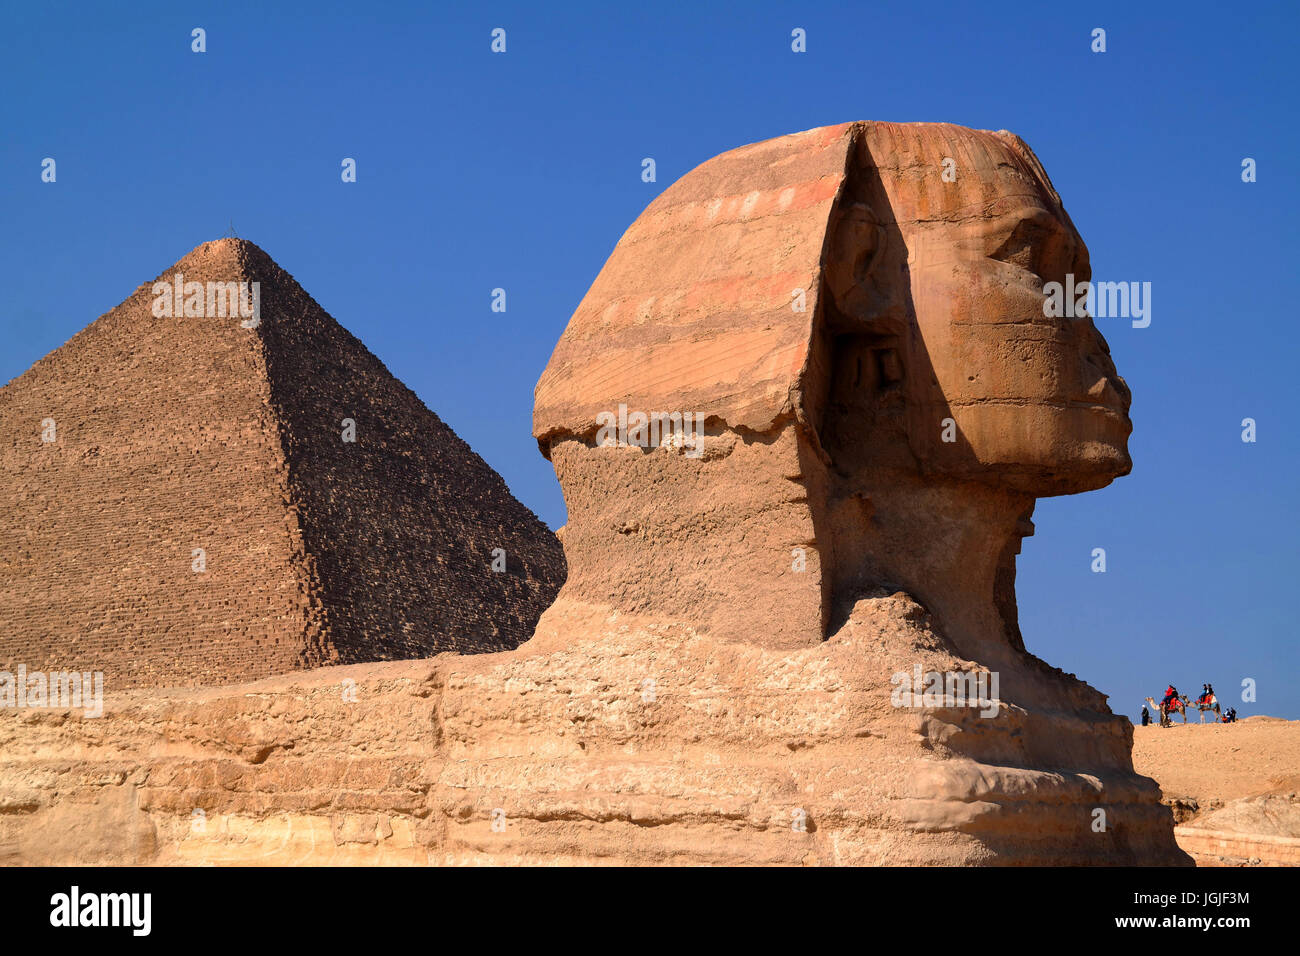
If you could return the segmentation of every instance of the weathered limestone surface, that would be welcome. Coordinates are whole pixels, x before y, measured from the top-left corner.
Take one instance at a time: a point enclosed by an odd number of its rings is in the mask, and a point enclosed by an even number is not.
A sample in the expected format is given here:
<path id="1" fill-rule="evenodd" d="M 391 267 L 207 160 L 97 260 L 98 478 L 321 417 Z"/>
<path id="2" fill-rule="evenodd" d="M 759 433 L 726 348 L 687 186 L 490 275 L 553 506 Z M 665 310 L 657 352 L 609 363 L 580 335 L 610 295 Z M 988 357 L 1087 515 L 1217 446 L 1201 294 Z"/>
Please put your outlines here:
<path id="1" fill-rule="evenodd" d="M 513 497 L 497 474 L 261 250 L 246 240 L 226 239 L 203 244 L 158 277 L 161 282 L 260 282 L 261 323 L 243 328 L 238 317 L 154 317 L 152 281 L 0 391 L 0 669 L 104 671 L 109 688 L 227 683 L 322 664 L 423 657 L 445 649 L 465 652 L 510 649 L 527 638 L 564 577 L 564 559 L 554 535 Z M 492 548 L 506 551 L 506 572 L 492 572 Z M 341 441 L 345 417 L 356 421 L 356 443 Z M 192 550 L 206 551 L 206 573 L 192 571 Z M 53 419 L 57 441 L 42 442 L 42 421 Z"/>
<path id="2" fill-rule="evenodd" d="M 1300 866 L 1300 795 L 1295 788 L 1294 777 L 1282 786 L 1265 792 L 1231 801 L 1219 808 L 1200 813 L 1191 822 L 1176 826 L 1175 833 L 1180 847 L 1191 855 L 1200 866 Z"/>
<path id="3" fill-rule="evenodd" d="M 890 704 L 889 658 L 903 655 L 937 671 L 973 666 L 949 653 L 921 607 L 899 593 L 862 599 L 849 623 L 823 646 L 786 651 L 708 638 L 687 627 L 589 608 L 571 617 L 564 647 L 533 641 L 513 652 L 315 669 L 240 686 L 111 694 L 103 718 L 86 720 L 76 713 L 0 711 L 0 863 L 311 864 L 617 863 L 628 864 L 1073 864 L 1170 859 L 1155 833 L 1171 831 L 1154 782 L 1117 767 L 1084 772 L 1127 744 L 1126 725 L 1084 714 L 1048 713 L 1009 702 L 992 721 L 958 707 L 900 715 Z M 1097 806 L 1106 809 L 1111 826 L 1105 835 L 1089 828 Z"/>

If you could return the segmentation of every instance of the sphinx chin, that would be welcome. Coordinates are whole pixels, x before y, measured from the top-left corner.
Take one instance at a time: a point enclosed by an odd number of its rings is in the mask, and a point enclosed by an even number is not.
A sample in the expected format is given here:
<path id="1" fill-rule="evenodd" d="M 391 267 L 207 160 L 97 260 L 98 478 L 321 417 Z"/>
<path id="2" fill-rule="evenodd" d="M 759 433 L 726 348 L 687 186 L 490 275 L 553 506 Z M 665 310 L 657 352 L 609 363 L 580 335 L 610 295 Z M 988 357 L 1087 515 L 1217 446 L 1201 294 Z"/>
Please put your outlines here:
<path id="1" fill-rule="evenodd" d="M 961 409 L 961 441 L 948 446 L 933 442 L 925 453 L 925 472 L 931 475 L 973 479 L 1037 497 L 1049 497 L 1097 490 L 1132 471 L 1132 461 L 1126 445 L 1133 426 L 1126 415 L 1114 409 L 1094 405 L 1027 402 L 1011 410 L 1011 405 L 974 406 Z"/>
<path id="2" fill-rule="evenodd" d="M 1074 447 L 1074 456 L 1070 458 L 1054 457 L 1051 461 L 1040 464 L 1019 463 L 1000 465 L 992 475 L 982 479 L 991 484 L 1040 498 L 1078 494 L 1101 489 L 1131 472 L 1132 462 L 1127 450 L 1104 441 L 1078 441 Z"/>
<path id="3" fill-rule="evenodd" d="M 1107 409 L 1076 408 L 1059 413 L 1072 437 L 1050 468 L 1054 480 L 1044 482 L 1036 497 L 1081 493 L 1102 488 L 1131 472 L 1133 465 L 1127 445 L 1127 439 L 1132 427 L 1127 418 Z"/>

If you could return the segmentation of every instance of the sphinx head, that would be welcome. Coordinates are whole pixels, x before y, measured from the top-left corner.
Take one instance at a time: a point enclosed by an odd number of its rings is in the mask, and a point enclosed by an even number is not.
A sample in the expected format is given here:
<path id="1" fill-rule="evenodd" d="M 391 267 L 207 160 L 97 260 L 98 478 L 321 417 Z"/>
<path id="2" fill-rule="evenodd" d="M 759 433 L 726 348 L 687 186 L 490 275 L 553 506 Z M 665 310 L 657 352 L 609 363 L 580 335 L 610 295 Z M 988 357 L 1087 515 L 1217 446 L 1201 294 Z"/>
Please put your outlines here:
<path id="1" fill-rule="evenodd" d="M 838 611 L 867 587 L 902 587 L 931 608 L 972 646 L 1019 638 L 1014 621 L 1014 561 L 1036 497 L 1097 489 L 1128 471 L 1129 394 L 1090 318 L 1048 318 L 1043 307 L 1045 282 L 1090 279 L 1087 250 L 1035 156 L 1015 136 L 940 124 L 850 123 L 752 144 L 714 158 L 670 186 L 628 229 L 568 325 L 536 390 L 533 433 L 555 466 L 570 509 L 564 539 L 570 574 L 560 598 L 673 615 L 738 639 L 790 646 L 824 640 Z M 594 440 L 600 419 L 623 406 L 645 413 L 689 413 L 708 424 L 703 457 L 668 449 L 607 447 Z"/>

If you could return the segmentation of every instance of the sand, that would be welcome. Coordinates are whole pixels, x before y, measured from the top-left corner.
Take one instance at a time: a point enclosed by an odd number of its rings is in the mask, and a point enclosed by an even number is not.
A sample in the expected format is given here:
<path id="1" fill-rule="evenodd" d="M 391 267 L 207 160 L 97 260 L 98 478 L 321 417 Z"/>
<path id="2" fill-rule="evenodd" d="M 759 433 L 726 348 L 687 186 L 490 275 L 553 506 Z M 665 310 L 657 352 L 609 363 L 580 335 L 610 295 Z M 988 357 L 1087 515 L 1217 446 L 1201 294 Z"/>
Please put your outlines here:
<path id="1" fill-rule="evenodd" d="M 1256 715 L 1231 724 L 1175 723 L 1173 727 L 1162 729 L 1155 725 L 1134 728 L 1133 762 L 1137 772 L 1156 778 L 1167 798 L 1193 798 L 1203 810 L 1244 797 L 1300 787 L 1300 722 Z"/>

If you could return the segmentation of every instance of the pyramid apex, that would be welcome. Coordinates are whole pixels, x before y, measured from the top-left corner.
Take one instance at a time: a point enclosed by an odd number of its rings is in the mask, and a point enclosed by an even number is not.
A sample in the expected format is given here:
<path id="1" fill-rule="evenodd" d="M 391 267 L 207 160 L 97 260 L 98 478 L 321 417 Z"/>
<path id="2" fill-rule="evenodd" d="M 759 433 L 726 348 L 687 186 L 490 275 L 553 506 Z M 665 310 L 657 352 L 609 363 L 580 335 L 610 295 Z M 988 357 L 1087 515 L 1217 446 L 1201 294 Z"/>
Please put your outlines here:
<path id="1" fill-rule="evenodd" d="M 225 260 L 246 261 L 252 258 L 270 258 L 264 250 L 252 241 L 243 238 L 226 236 L 201 243 L 180 259 L 177 264 L 196 258 L 221 261 Z"/>
<path id="2" fill-rule="evenodd" d="M 253 250 L 264 252 L 261 248 L 250 240 L 239 237 L 226 236 L 200 244 L 199 248 L 209 248 L 215 251 L 224 249 L 237 250 Z"/>

